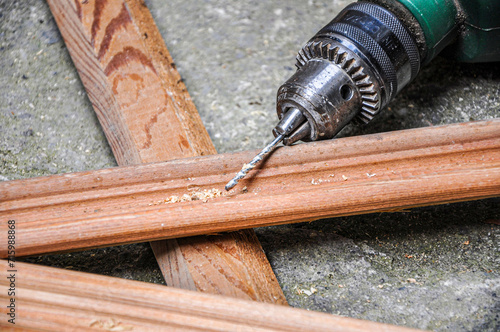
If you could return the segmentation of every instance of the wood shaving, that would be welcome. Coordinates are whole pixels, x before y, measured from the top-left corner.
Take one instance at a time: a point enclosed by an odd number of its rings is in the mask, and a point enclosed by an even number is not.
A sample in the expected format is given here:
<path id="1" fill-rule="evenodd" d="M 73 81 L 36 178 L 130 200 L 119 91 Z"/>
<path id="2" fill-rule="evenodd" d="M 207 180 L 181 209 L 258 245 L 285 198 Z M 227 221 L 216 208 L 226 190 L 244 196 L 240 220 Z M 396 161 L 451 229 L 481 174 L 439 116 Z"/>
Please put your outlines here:
<path id="1" fill-rule="evenodd" d="M 252 169 L 253 168 L 252 165 L 248 164 L 244 164 L 242 167 L 242 171 L 247 171 Z"/>
<path id="2" fill-rule="evenodd" d="M 227 195 L 218 189 L 214 188 L 210 189 L 199 190 L 185 194 L 181 196 L 171 196 L 165 199 L 149 204 L 150 206 L 153 205 L 168 204 L 172 203 L 187 202 L 200 200 L 206 202 L 211 199 Z"/>
<path id="3" fill-rule="evenodd" d="M 423 285 L 423 283 L 417 281 L 417 280 L 413 278 L 409 278 L 404 281 L 407 283 L 409 283 L 419 285 Z"/>
<path id="4" fill-rule="evenodd" d="M 348 177 L 344 175 L 342 175 L 343 180 L 346 181 L 348 180 Z"/>
<path id="5" fill-rule="evenodd" d="M 322 183 L 325 182 L 329 183 L 331 181 L 329 180 L 325 180 L 320 178 L 320 179 L 317 180 L 313 179 L 312 178 L 311 184 L 313 185 L 317 185 Z"/>
<path id="6" fill-rule="evenodd" d="M 297 288 L 296 291 L 298 295 L 300 295 L 304 294 L 308 296 L 310 296 L 315 293 L 317 293 L 317 289 L 313 286 L 311 286 L 310 289 L 303 289 Z"/>
<path id="7" fill-rule="evenodd" d="M 113 319 L 103 321 L 101 320 L 94 320 L 90 322 L 89 327 L 97 328 L 106 330 L 107 331 L 129 331 L 134 329 L 134 327 L 130 325 L 124 325 L 123 326 L 121 322 L 115 322 L 115 320 Z"/>

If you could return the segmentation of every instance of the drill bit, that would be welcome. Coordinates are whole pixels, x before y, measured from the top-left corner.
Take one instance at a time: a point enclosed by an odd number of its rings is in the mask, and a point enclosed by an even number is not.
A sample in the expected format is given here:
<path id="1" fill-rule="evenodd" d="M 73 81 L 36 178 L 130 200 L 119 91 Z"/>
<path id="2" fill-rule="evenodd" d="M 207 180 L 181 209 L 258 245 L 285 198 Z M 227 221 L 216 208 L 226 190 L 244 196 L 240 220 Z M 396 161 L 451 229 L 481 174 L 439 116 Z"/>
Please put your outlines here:
<path id="1" fill-rule="evenodd" d="M 226 191 L 231 189 L 251 170 L 268 155 L 274 150 L 276 146 L 295 130 L 306 122 L 306 118 L 298 108 L 289 108 L 273 131 L 275 139 L 269 144 L 255 157 L 251 160 L 249 164 L 245 164 L 233 179 L 227 183 L 225 187 Z"/>
<path id="2" fill-rule="evenodd" d="M 272 152 L 279 143 L 285 138 L 285 134 L 279 135 L 269 144 L 257 155 L 249 163 L 244 165 L 234 178 L 227 183 L 224 190 L 228 191 L 234 187 L 238 182 L 240 180 L 247 175 L 247 173 L 251 170 L 260 162 L 271 152 Z"/>

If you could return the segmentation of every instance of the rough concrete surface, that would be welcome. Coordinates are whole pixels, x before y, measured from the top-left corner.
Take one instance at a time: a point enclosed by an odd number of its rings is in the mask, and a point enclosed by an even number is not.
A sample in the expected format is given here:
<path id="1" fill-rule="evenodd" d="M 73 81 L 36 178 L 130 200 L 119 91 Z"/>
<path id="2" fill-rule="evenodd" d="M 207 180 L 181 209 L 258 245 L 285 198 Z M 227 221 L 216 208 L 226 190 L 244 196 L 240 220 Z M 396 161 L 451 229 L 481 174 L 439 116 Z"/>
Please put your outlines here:
<path id="1" fill-rule="evenodd" d="M 436 331 L 500 331 L 500 199 L 493 199 L 415 209 L 397 213 L 374 214 L 319 221 L 311 223 L 258 229 L 257 233 L 290 304 L 297 307 Z M 294 72 L 294 57 L 299 48 L 350 1 L 290 1 L 252 2 L 175 0 L 167 1 L 151 0 L 147 3 L 219 153 L 262 147 L 271 137 L 271 130 L 276 121 L 275 96 L 278 86 Z M 14 1 L 0 0 L 0 181 L 116 166 L 116 164 L 46 3 L 38 0 Z M 500 117 L 500 64 L 460 64 L 440 57 L 422 70 L 418 78 L 398 96 L 380 116 L 366 127 L 347 127 L 341 135 L 353 135 Z M 163 282 L 148 244 L 137 244 L 69 254 L 30 258 L 31 262 L 159 283 Z"/>

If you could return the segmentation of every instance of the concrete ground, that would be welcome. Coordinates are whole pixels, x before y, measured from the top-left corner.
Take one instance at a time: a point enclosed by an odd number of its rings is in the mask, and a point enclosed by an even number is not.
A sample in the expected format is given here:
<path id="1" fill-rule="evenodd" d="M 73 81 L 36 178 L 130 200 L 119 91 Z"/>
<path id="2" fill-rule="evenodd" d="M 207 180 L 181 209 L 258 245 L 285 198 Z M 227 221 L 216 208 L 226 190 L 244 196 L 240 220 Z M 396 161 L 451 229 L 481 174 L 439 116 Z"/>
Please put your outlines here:
<path id="1" fill-rule="evenodd" d="M 500 331 L 500 198 L 486 200 L 415 209 L 398 213 L 384 213 L 324 220 L 311 223 L 257 229 L 258 235 L 288 300 L 292 306 L 353 317 L 437 331 Z M 275 95 L 277 87 L 294 72 L 294 57 L 299 48 L 350 1 L 292 1 L 254 2 L 175 0 L 169 1 L 151 0 L 146 1 L 219 153 L 262 147 L 271 137 L 271 130 L 276 122 Z M 13 1 L 0 0 L 0 180 L 8 180 L 116 166 L 116 164 L 46 3 L 38 0 Z M 424 69 L 412 85 L 406 88 L 379 117 L 367 126 L 346 128 L 341 135 L 353 135 L 500 117 L 500 64 L 460 64 L 440 57 Z M 158 283 L 163 282 L 148 244 L 137 244 L 69 254 L 30 258 L 32 262 Z"/>

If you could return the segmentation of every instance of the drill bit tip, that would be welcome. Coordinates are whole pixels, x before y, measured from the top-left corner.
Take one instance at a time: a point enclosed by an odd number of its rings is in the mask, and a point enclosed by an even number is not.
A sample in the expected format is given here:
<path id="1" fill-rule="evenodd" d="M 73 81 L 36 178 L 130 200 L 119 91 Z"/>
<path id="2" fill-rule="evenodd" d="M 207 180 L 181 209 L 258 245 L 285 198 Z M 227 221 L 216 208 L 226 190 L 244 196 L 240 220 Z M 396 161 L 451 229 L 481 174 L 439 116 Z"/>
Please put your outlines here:
<path id="1" fill-rule="evenodd" d="M 244 165 L 241 170 L 237 173 L 235 177 L 228 182 L 225 187 L 225 190 L 228 191 L 234 187 L 239 181 L 247 175 L 250 170 L 251 170 L 271 152 L 272 152 L 277 145 L 284 139 L 284 134 L 279 135 L 269 144 L 247 164 Z"/>
<path id="2" fill-rule="evenodd" d="M 236 179 L 234 178 L 228 182 L 225 186 L 225 190 L 228 191 L 230 190 L 238 183 L 239 179 Z"/>

